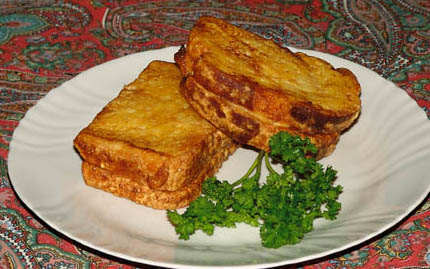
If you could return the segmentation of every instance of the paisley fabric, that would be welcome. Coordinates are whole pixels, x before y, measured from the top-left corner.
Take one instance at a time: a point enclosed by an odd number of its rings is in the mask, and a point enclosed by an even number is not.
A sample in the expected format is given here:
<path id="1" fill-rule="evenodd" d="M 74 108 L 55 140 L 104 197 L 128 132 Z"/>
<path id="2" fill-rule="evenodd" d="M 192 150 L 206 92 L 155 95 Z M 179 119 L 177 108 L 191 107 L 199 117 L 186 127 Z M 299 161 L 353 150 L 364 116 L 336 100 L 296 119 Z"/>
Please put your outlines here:
<path id="1" fill-rule="evenodd" d="M 230 1 L 218 0 L 181 1 L 85 0 L 66 1 L 45 0 L 0 0 L 0 195 L 0 268 L 127 268 L 144 267 L 98 253 L 79 245 L 46 226 L 21 203 L 15 194 L 8 177 L 7 166 L 8 147 L 14 130 L 27 110 L 52 89 L 89 68 L 115 58 L 141 51 L 183 44 L 196 19 L 203 15 L 217 16 L 258 34 L 270 38 L 283 45 L 326 52 L 353 61 L 373 70 L 396 84 L 410 95 L 430 118 L 430 2 L 426 0 L 243 0 Z M 306 268 L 430 268 L 430 199 L 428 199 L 406 219 L 388 232 L 361 245 L 329 257 L 297 265 Z"/>

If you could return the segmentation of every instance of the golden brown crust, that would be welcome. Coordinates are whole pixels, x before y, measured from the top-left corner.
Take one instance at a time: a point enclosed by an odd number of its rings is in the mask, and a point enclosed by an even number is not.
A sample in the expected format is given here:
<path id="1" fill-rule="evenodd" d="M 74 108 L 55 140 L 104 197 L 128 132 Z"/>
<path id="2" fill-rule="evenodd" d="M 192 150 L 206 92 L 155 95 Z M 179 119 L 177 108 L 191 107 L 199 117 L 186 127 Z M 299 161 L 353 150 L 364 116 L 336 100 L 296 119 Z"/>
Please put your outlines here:
<path id="1" fill-rule="evenodd" d="M 201 189 L 201 182 L 200 178 L 188 184 L 184 187 L 178 190 L 173 191 L 163 190 L 156 190 L 145 184 L 136 181 L 130 178 L 119 175 L 90 163 L 84 161 L 82 164 L 82 170 L 84 179 L 86 184 L 92 187 L 100 189 L 120 197 L 126 198 L 134 202 L 157 209 L 175 209 L 184 207 L 200 195 Z"/>
<path id="2" fill-rule="evenodd" d="M 293 53 L 271 41 L 258 36 L 213 17 L 200 17 L 191 32 L 186 47 L 182 47 L 175 55 L 175 59 L 186 79 L 185 88 L 189 85 L 199 85 L 207 96 L 209 92 L 213 94 L 211 100 L 203 100 L 204 95 L 194 97 L 194 102 L 190 101 L 191 94 L 186 93 L 189 89 L 182 90 L 190 104 L 196 109 L 198 103 L 205 102 L 204 109 L 200 109 L 200 114 L 219 128 L 217 122 L 225 122 L 222 130 L 240 142 L 263 149 L 267 149 L 267 141 L 255 143 L 268 135 L 262 127 L 270 123 L 276 126 L 276 130 L 283 129 L 298 133 L 320 142 L 321 150 L 327 153 L 333 149 L 340 132 L 350 126 L 358 116 L 361 108 L 360 87 L 356 78 L 349 70 L 341 68 L 336 69 L 324 60 L 301 53 Z M 248 130 L 245 132 L 236 132 L 237 128 Z M 214 111 L 209 117 L 206 113 L 210 110 Z M 228 126 L 226 117 L 232 122 Z"/>
<path id="3" fill-rule="evenodd" d="M 334 150 L 339 138 L 339 133 L 335 132 L 328 134 L 305 134 L 302 130 L 283 124 L 276 123 L 231 102 L 207 90 L 199 84 L 192 78 L 188 78 L 181 87 L 184 96 L 190 104 L 198 113 L 206 117 L 210 118 L 213 124 L 228 136 L 233 137 L 241 143 L 251 145 L 264 150 L 269 151 L 268 139 L 275 134 L 281 131 L 286 131 L 293 135 L 298 135 L 304 138 L 309 138 L 313 144 L 317 146 L 319 150 L 317 158 L 321 158 L 330 154 Z"/>
<path id="4" fill-rule="evenodd" d="M 144 149 L 136 147 L 129 143 L 120 140 L 108 139 L 91 132 L 86 128 L 80 132 L 74 141 L 75 148 L 78 150 L 83 159 L 104 169 L 117 172 L 117 174 L 135 178 L 143 184 L 147 184 L 153 188 L 161 187 L 167 181 L 167 177 L 160 176 L 166 173 L 166 165 L 172 157 L 165 154 L 161 154 L 150 149 Z M 177 186 L 171 186 L 172 189 Z"/>
<path id="5" fill-rule="evenodd" d="M 133 179 L 133 184 L 141 184 L 152 190 L 165 191 L 165 195 L 170 192 L 174 195 L 190 184 L 200 184 L 205 178 L 213 175 L 219 168 L 224 160 L 235 151 L 238 146 L 235 142 L 198 115 L 188 104 L 179 91 L 179 85 L 182 77 L 178 67 L 173 63 L 155 61 L 150 64 L 135 81 L 126 86 L 115 99 L 109 102 L 87 127 L 82 130 L 74 140 L 74 145 L 80 154 L 83 160 L 103 170 L 103 175 L 107 175 L 107 171 L 113 174 L 117 178 L 126 178 Z"/>

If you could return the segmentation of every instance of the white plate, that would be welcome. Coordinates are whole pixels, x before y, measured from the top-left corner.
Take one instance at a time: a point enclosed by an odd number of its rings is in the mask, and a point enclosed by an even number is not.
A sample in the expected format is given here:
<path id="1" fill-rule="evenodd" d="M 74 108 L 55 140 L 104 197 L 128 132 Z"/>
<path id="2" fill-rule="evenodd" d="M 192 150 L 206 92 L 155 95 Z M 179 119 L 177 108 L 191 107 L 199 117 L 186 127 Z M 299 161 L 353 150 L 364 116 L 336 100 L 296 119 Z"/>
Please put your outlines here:
<path id="1" fill-rule="evenodd" d="M 234 266 L 248 268 L 264 267 L 290 264 L 325 256 L 356 245 L 377 235 L 393 226 L 420 204 L 429 192 L 430 138 L 430 125 L 424 113 L 405 92 L 371 71 L 348 61 L 329 55 L 312 51 L 306 53 L 325 59 L 337 67 L 347 67 L 356 74 L 362 87 L 362 113 L 357 123 L 347 132 L 342 135 L 336 150 L 331 156 L 323 160 L 324 164 L 331 164 L 338 172 L 338 183 L 345 187 L 340 199 L 343 207 L 336 221 L 317 221 L 315 230 L 305 236 L 301 243 L 276 249 L 266 249 L 261 246 L 257 229 L 241 225 L 236 229 L 217 229 L 212 237 L 197 232 L 189 241 L 178 240 L 173 228 L 166 218 L 165 212 L 151 209 L 86 186 L 83 182 L 80 169 L 81 160 L 73 148 L 72 141 L 79 131 L 90 122 L 97 112 L 110 100 L 115 97 L 124 84 L 131 82 L 146 65 L 154 59 L 172 61 L 177 47 L 139 53 L 121 58 L 90 69 L 50 92 L 27 112 L 14 133 L 8 158 L 9 174 L 15 190 L 24 203 L 48 224 L 58 231 L 83 244 L 100 251 L 132 261 L 168 267 L 211 267 Z M 225 163 L 219 174 L 221 179 L 238 178 L 247 170 L 256 153 L 242 148 Z"/>

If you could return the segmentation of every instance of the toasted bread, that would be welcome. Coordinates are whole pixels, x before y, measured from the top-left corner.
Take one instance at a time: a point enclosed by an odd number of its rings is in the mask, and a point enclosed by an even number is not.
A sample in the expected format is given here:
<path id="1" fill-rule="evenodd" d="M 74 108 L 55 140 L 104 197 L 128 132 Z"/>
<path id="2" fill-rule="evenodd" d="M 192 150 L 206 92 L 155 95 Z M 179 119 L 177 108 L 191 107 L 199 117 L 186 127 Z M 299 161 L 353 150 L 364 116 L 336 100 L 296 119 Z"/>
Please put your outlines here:
<path id="1" fill-rule="evenodd" d="M 191 31 L 186 47 L 182 47 L 175 55 L 175 60 L 179 65 L 186 80 L 182 89 L 187 100 L 195 108 L 198 103 L 205 103 L 204 107 L 195 110 L 220 129 L 219 123 L 223 122 L 223 130 L 241 143 L 245 143 L 263 149 L 267 149 L 267 140 L 260 137 L 270 137 L 271 133 L 265 133 L 270 129 L 274 131 L 285 130 L 311 138 L 317 136 L 313 141 L 321 141 L 319 146 L 327 155 L 333 148 L 341 131 L 350 126 L 358 116 L 361 108 L 360 93 L 360 86 L 355 76 L 345 68 L 335 68 L 324 60 L 301 53 L 294 53 L 270 40 L 261 37 L 214 17 L 201 17 Z M 215 98 L 202 100 L 211 96 Z M 193 95 L 186 91 L 194 91 Z"/>
<path id="2" fill-rule="evenodd" d="M 178 90 L 182 76 L 176 64 L 158 61 L 154 61 L 142 72 L 136 80 L 123 88 L 117 97 L 108 103 L 96 116 L 91 123 L 78 134 L 74 141 L 75 147 L 83 159 L 84 179 L 88 184 L 122 196 L 143 204 L 160 208 L 173 208 L 186 204 L 176 195 L 188 193 L 187 203 L 200 192 L 200 185 L 204 179 L 214 174 L 224 161 L 238 146 L 235 142 L 198 115 L 185 100 Z M 111 177 L 113 181 L 100 183 L 98 179 Z M 191 184 L 196 192 L 187 192 L 185 188 L 190 188 Z"/>
<path id="3" fill-rule="evenodd" d="M 270 151 L 268 142 L 271 136 L 281 131 L 286 131 L 291 134 L 300 136 L 304 138 L 309 138 L 312 143 L 318 148 L 318 153 L 316 157 L 319 159 L 332 153 L 339 139 L 339 132 L 323 134 L 305 134 L 300 130 L 293 128 L 289 128 L 265 118 L 257 118 L 254 113 L 236 104 L 227 101 L 222 97 L 206 90 L 191 77 L 182 85 L 183 92 L 185 97 L 193 108 L 200 114 L 210 119 L 213 124 L 228 136 L 263 150 Z"/>
<path id="4" fill-rule="evenodd" d="M 120 197 L 126 198 L 140 204 L 151 207 L 155 209 L 174 209 L 181 208 L 186 206 L 200 195 L 201 189 L 201 177 L 195 177 L 193 181 L 183 187 L 173 191 L 152 189 L 147 185 L 130 178 L 122 176 L 108 170 L 101 168 L 96 165 L 83 161 L 82 166 L 82 170 L 83 176 L 87 185 L 106 191 Z"/>

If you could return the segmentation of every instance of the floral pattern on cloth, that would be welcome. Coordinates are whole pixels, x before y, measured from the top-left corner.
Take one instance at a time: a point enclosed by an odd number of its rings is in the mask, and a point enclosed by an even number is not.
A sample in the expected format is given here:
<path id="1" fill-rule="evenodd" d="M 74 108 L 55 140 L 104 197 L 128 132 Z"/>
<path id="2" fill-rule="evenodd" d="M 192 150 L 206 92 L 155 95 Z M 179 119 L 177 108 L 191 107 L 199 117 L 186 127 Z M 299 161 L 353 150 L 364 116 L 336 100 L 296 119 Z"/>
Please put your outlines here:
<path id="1" fill-rule="evenodd" d="M 209 15 L 222 18 L 259 35 L 271 38 L 282 45 L 325 52 L 359 63 L 393 82 L 411 96 L 430 118 L 430 5 L 428 0 L 297 0 L 177 1 L 94 0 L 90 1 L 22 0 L 0 1 L 0 131 L 0 268 L 136 268 L 140 266 L 95 252 L 73 242 L 47 227 L 22 204 L 13 191 L 7 172 L 7 155 L 12 133 L 27 110 L 52 89 L 91 67 L 119 57 L 141 51 L 183 44 L 194 23 L 200 16 Z M 375 239 L 338 254 L 298 265 L 307 268 L 430 268 L 430 200 L 428 197 L 421 206 L 397 226 Z"/>

